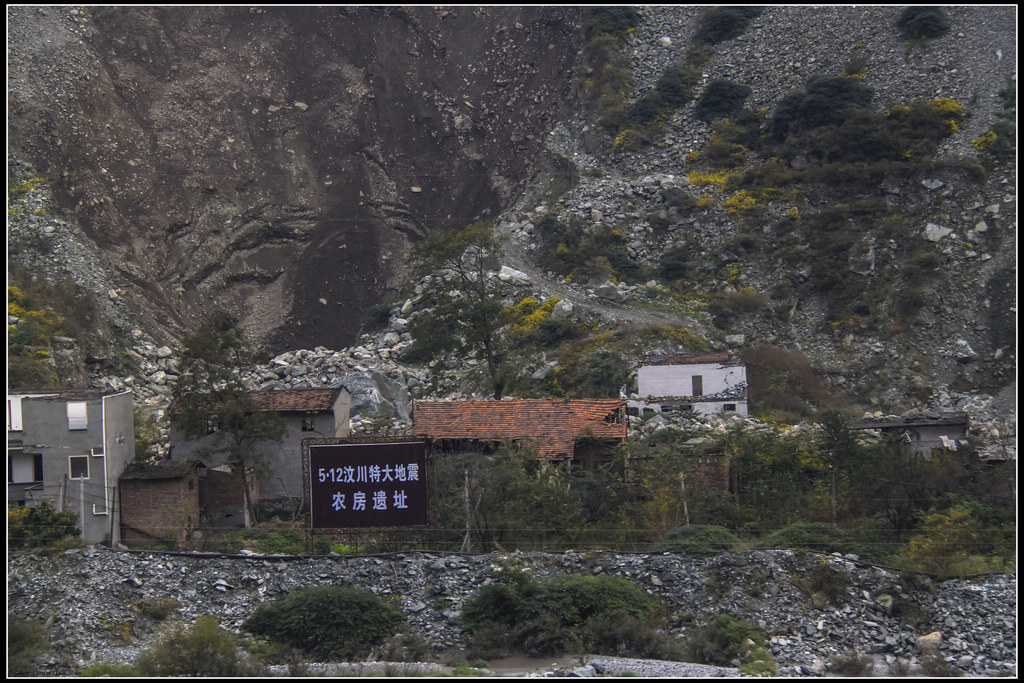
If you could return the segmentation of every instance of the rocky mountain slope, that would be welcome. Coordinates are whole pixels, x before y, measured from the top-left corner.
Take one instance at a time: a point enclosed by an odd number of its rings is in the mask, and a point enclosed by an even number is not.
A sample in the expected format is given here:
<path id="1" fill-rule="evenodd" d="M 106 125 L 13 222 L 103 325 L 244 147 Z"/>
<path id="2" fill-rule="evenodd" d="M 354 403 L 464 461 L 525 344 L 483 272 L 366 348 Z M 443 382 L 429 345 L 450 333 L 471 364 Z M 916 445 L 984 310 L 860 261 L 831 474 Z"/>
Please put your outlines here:
<path id="1" fill-rule="evenodd" d="M 366 307 L 402 281 L 404 253 L 410 240 L 498 213 L 520 193 L 544 135 L 566 98 L 577 56 L 580 10 L 571 8 L 182 8 L 11 7 L 8 11 L 10 152 L 50 181 L 60 206 L 104 257 L 97 264 L 164 341 L 225 318 L 241 322 L 260 340 L 277 350 L 352 343 Z"/>
<path id="2" fill-rule="evenodd" d="M 689 328 L 713 345 L 772 345 L 804 353 L 835 390 L 867 410 L 959 409 L 984 402 L 1006 427 L 1015 412 L 1016 167 L 997 163 L 982 182 L 948 170 L 881 183 L 876 192 L 905 232 L 887 242 L 877 230 L 837 249 L 836 262 L 885 298 L 868 313 L 840 318 L 828 312 L 833 293 L 813 288 L 789 217 L 832 206 L 828 188 L 806 188 L 801 200 L 771 202 L 757 242 L 715 188 L 690 180 L 715 133 L 688 105 L 669 118 L 655 144 L 617 152 L 574 82 L 584 38 L 580 10 L 567 8 L 309 9 L 13 7 L 9 9 L 9 187 L 30 176 L 44 179 L 9 212 L 10 260 L 48 278 L 69 277 L 97 301 L 96 339 L 54 342 L 64 382 L 135 386 L 141 402 L 160 404 L 174 375 L 172 358 L 153 355 L 203 324 L 237 321 L 278 355 L 270 369 L 289 386 L 335 384 L 345 373 L 380 370 L 404 390 L 422 393 L 422 372 L 398 361 L 411 339 L 402 321 L 431 302 L 399 300 L 388 329 L 359 338 L 361 316 L 370 305 L 399 290 L 407 245 L 430 232 L 489 217 L 504 236 L 518 296 L 561 297 L 577 320 L 598 319 L 605 328 L 666 323 Z M 994 124 L 1017 65 L 1013 7 L 947 7 L 951 32 L 934 41 L 906 44 L 893 27 L 899 7 L 767 7 L 740 36 L 715 45 L 694 92 L 724 77 L 752 88 L 745 108 L 767 113 L 815 73 L 836 75 L 857 53 L 877 111 L 934 98 L 951 98 L 969 110 L 957 133 L 941 142 L 938 158 L 974 161 L 973 141 Z M 536 227 L 546 214 L 626 235 L 629 257 L 655 274 L 669 249 L 686 246 L 701 289 L 713 296 L 751 287 L 764 303 L 759 310 L 731 317 L 648 304 L 653 291 L 664 305 L 665 283 L 574 283 L 537 265 L 542 246 Z M 645 7 L 628 46 L 637 97 L 670 65 L 685 59 L 700 17 L 700 7 Z M 935 265 L 918 291 L 910 325 L 893 314 L 911 259 Z M 339 353 L 352 361 L 336 371 L 291 373 L 286 360 L 302 354 L 322 359 Z"/>

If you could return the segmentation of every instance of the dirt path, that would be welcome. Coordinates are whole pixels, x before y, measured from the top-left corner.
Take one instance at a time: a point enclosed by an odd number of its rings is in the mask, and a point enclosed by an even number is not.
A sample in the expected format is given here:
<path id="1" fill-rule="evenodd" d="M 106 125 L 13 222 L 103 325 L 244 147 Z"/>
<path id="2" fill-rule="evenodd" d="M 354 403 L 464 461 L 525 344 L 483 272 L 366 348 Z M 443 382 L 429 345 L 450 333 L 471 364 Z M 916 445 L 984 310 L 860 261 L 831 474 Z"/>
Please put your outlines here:
<path id="1" fill-rule="evenodd" d="M 527 257 L 523 244 L 512 235 L 504 235 L 504 261 L 506 265 L 526 274 L 534 287 L 542 292 L 545 298 L 556 297 L 569 301 L 577 312 L 589 312 L 603 319 L 610 320 L 623 325 L 634 325 L 647 326 L 666 325 L 676 327 L 682 327 L 703 335 L 704 331 L 703 326 L 693 319 L 659 312 L 640 309 L 586 294 L 561 282 L 550 279 L 545 272 L 531 263 Z"/>

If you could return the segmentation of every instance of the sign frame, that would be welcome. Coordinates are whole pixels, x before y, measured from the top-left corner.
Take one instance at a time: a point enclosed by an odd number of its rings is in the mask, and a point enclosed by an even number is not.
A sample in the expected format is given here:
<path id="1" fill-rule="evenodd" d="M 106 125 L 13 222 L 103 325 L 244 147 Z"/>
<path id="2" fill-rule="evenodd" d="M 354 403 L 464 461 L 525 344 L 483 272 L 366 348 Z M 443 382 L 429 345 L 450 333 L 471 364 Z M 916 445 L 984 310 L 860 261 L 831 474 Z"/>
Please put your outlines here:
<path id="1" fill-rule="evenodd" d="M 421 438 L 359 436 L 333 439 L 306 439 L 302 440 L 303 509 L 307 518 L 306 528 L 311 531 L 337 529 L 429 528 L 430 497 L 432 490 L 429 479 L 429 442 Z"/>

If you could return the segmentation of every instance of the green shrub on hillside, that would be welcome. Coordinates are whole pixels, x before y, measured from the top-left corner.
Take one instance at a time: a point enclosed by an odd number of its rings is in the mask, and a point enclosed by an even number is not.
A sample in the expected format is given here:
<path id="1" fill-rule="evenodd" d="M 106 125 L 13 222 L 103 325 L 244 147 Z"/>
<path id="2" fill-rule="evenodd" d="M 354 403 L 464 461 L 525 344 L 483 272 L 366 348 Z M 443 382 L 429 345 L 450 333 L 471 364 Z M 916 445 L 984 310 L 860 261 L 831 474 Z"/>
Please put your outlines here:
<path id="1" fill-rule="evenodd" d="M 870 107 L 873 96 L 873 90 L 856 79 L 834 76 L 814 75 L 806 81 L 803 91 L 786 95 L 779 103 L 769 124 L 769 129 L 773 138 L 777 141 L 782 141 L 789 133 L 804 131 L 828 125 L 841 124 L 849 109 Z"/>
<path id="2" fill-rule="evenodd" d="M 711 45 L 736 37 L 743 33 L 749 25 L 751 21 L 763 12 L 763 7 L 743 6 L 730 6 L 717 7 L 709 10 L 701 16 L 694 37 L 695 42 Z"/>
<path id="3" fill-rule="evenodd" d="M 896 26 L 901 36 L 906 40 L 916 40 L 938 38 L 949 32 L 950 28 L 949 22 L 944 11 L 940 7 L 918 6 L 909 6 L 902 12 L 896 22 Z"/>
<path id="4" fill-rule="evenodd" d="M 980 554 L 984 547 L 979 530 L 980 525 L 973 515 L 969 505 L 962 504 L 944 512 L 932 511 L 926 518 L 919 533 L 897 552 L 894 558 L 900 567 L 933 574 L 942 579 L 992 571 L 1006 571 L 1005 558 L 989 558 Z"/>
<path id="5" fill-rule="evenodd" d="M 730 117 L 742 109 L 743 103 L 752 91 L 751 87 L 723 79 L 717 79 L 709 82 L 695 106 L 695 115 L 698 119 L 709 122 L 714 119 Z"/>
<path id="6" fill-rule="evenodd" d="M 634 87 L 625 50 L 629 33 L 640 23 L 641 16 L 631 7 L 598 7 L 588 9 L 585 14 L 586 43 L 584 49 L 585 72 L 581 73 L 580 78 L 600 116 L 600 125 L 609 130 L 616 130 L 624 121 Z"/>
<path id="7" fill-rule="evenodd" d="M 678 64 L 667 67 L 654 86 L 666 106 L 677 109 L 688 103 L 692 96 L 691 92 L 693 87 L 701 79 L 701 72 L 685 64 Z"/>
<path id="8" fill-rule="evenodd" d="M 739 546 L 741 540 L 724 527 L 712 525 L 702 525 L 698 524 L 678 527 L 669 531 L 663 540 L 651 548 L 651 552 L 677 552 L 696 557 L 708 557 L 733 550 Z"/>
<path id="9" fill-rule="evenodd" d="M 643 657 L 676 658 L 681 654 L 671 641 L 659 635 L 653 627 L 663 617 L 658 603 L 641 588 L 622 578 L 605 575 L 591 576 L 557 576 L 538 582 L 520 572 L 520 581 L 489 584 L 468 599 L 463 611 L 464 628 L 474 635 L 474 648 L 491 653 L 521 652 L 531 656 L 555 656 L 567 653 L 594 653 Z"/>
<path id="10" fill-rule="evenodd" d="M 687 646 L 693 661 L 720 666 L 732 666 L 734 660 L 743 659 L 749 648 L 748 641 L 753 642 L 755 646 L 763 646 L 767 639 L 764 629 L 731 614 L 720 614 L 706 626 L 691 633 L 688 639 Z"/>
<path id="11" fill-rule="evenodd" d="M 849 580 L 846 574 L 824 563 L 818 563 L 808 572 L 793 575 L 789 578 L 797 588 L 812 598 L 812 604 L 821 610 L 827 605 L 841 605 L 848 597 L 848 590 Z"/>
<path id="12" fill-rule="evenodd" d="M 634 8 L 626 6 L 610 6 L 606 7 L 596 7 L 588 8 L 585 15 L 588 26 L 591 31 L 617 35 L 624 34 L 640 25 L 642 17 Z"/>
<path id="13" fill-rule="evenodd" d="M 394 627 L 402 621 L 403 615 L 399 608 L 382 600 L 371 592 L 351 586 L 321 586 L 300 589 L 279 600 L 261 605 L 242 627 L 247 631 L 296 648 L 318 657 L 354 657 L 365 653 L 374 641 L 394 633 Z"/>
<path id="14" fill-rule="evenodd" d="M 815 550 L 825 552 L 845 551 L 850 543 L 848 536 L 837 526 L 833 524 L 820 522 L 796 522 L 776 531 L 770 533 L 761 539 L 760 545 L 764 547 Z"/>

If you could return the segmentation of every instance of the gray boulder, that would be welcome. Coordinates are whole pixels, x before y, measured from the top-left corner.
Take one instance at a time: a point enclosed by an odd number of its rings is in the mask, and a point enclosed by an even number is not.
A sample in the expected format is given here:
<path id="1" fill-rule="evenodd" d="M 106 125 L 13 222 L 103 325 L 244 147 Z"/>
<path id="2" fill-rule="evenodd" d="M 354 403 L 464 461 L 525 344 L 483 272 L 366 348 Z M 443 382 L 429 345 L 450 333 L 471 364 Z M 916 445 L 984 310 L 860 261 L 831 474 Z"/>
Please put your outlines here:
<path id="1" fill-rule="evenodd" d="M 351 394 L 352 400 L 350 417 L 384 418 L 409 420 L 409 397 L 406 388 L 399 383 L 374 370 L 344 376 L 339 383 Z"/>

